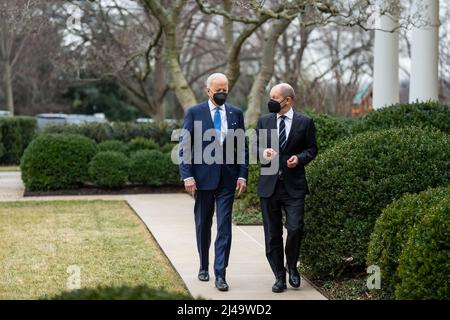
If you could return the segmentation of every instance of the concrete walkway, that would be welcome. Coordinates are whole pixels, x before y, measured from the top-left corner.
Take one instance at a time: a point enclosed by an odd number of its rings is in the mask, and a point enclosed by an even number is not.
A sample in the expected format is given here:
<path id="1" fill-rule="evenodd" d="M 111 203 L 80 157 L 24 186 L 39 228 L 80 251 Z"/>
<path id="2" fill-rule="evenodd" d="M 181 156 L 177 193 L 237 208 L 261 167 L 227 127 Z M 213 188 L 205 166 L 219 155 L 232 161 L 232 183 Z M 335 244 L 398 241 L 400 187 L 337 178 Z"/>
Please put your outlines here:
<path id="1" fill-rule="evenodd" d="M 31 200 L 68 200 L 81 199 L 126 200 L 130 206 L 137 213 L 147 226 L 194 297 L 200 296 L 207 299 L 261 300 L 290 299 L 308 300 L 313 299 L 326 299 L 303 278 L 300 289 L 289 288 L 284 293 L 278 294 L 272 293 L 271 289 L 274 279 L 264 253 L 264 238 L 262 226 L 233 226 L 233 236 L 229 266 L 227 270 L 227 281 L 230 287 L 229 292 L 219 292 L 214 286 L 214 280 L 212 267 L 214 256 L 214 242 L 216 226 L 214 220 L 210 259 L 211 263 L 210 272 L 211 280 L 207 282 L 200 282 L 197 278 L 199 262 L 195 239 L 195 229 L 193 213 L 194 200 L 188 194 L 161 194 L 89 196 L 73 196 L 23 197 L 23 186 L 20 176 L 20 172 L 0 172 L 0 201 Z"/>

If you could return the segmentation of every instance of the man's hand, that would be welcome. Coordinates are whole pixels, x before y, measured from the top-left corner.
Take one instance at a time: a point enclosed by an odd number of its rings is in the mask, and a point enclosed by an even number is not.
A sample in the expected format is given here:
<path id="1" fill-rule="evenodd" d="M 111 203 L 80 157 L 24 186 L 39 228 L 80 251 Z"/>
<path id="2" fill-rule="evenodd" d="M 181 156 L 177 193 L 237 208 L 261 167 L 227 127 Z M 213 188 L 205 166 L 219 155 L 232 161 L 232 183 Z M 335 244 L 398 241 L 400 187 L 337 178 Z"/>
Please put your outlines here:
<path id="1" fill-rule="evenodd" d="M 289 168 L 293 168 L 297 166 L 298 164 L 298 157 L 294 155 L 290 157 L 287 161 L 287 167 Z"/>
<path id="2" fill-rule="evenodd" d="M 197 189 L 196 188 L 196 183 L 194 178 L 191 178 L 184 181 L 184 185 L 187 192 L 193 196 L 194 196 L 194 194 Z"/>
<path id="3" fill-rule="evenodd" d="M 269 160 L 269 161 L 274 159 L 276 157 L 277 153 L 274 149 L 270 148 L 268 148 L 263 151 L 263 156 L 265 160 Z"/>
<path id="4" fill-rule="evenodd" d="M 246 187 L 246 181 L 242 180 L 243 179 L 238 179 L 237 181 L 236 190 L 239 190 L 237 196 L 238 197 L 240 196 L 243 191 Z"/>

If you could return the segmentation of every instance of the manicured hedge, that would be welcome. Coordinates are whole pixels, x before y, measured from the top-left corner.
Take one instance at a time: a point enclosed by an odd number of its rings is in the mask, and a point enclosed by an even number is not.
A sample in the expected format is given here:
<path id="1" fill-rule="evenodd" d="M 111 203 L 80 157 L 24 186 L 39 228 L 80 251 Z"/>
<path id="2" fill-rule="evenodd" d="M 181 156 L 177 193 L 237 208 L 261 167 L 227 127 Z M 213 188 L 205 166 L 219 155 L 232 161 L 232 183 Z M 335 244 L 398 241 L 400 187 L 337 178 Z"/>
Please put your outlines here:
<path id="1" fill-rule="evenodd" d="M 428 188 L 446 185 L 450 179 L 450 136 L 435 129 L 424 129 L 413 127 L 407 128 L 384 130 L 364 133 L 337 143 L 318 157 L 308 168 L 307 175 L 310 188 L 310 194 L 305 203 L 305 217 L 306 237 L 302 243 L 301 260 L 310 267 L 312 277 L 336 277 L 347 271 L 352 272 L 364 270 L 365 260 L 369 238 L 377 218 L 383 208 L 406 192 L 419 192 Z"/>
<path id="2" fill-rule="evenodd" d="M 113 123 L 97 123 L 75 124 L 53 125 L 48 125 L 41 130 L 42 133 L 65 133 L 80 134 L 92 139 L 99 143 L 108 140 L 119 140 L 125 142 L 127 142 L 137 137 L 142 137 L 155 140 L 160 145 L 170 142 L 172 133 L 173 130 L 180 127 L 179 123 L 169 124 L 165 122 L 145 123 L 121 122 L 117 122 Z"/>
<path id="3" fill-rule="evenodd" d="M 450 296 L 450 246 L 449 242 L 450 238 L 450 198 L 447 198 L 429 209 L 425 215 L 418 224 L 414 227 L 402 253 L 400 257 L 398 270 L 399 284 L 397 285 L 395 294 L 397 299 L 421 299 L 448 300 Z"/>
<path id="4" fill-rule="evenodd" d="M 111 188 L 124 186 L 127 181 L 129 169 L 130 169 L 130 162 L 127 156 L 120 152 L 110 151 L 98 152 L 89 163 L 89 174 L 91 181 L 95 183 L 97 186 Z"/>
<path id="5" fill-rule="evenodd" d="M 384 129 L 403 127 L 407 126 L 428 127 L 434 127 L 446 133 L 450 133 L 450 106 L 435 102 L 405 104 L 398 104 L 376 110 L 371 112 L 354 125 L 352 129 L 354 133 Z"/>
<path id="6" fill-rule="evenodd" d="M 131 155 L 134 152 L 141 150 L 154 150 L 159 149 L 159 145 L 152 139 L 148 139 L 143 137 L 135 137 L 137 138 L 133 138 L 129 143 L 128 141 L 128 151 Z"/>
<path id="7" fill-rule="evenodd" d="M 178 293 L 172 293 L 162 289 L 151 288 L 145 285 L 133 287 L 124 286 L 118 287 L 110 287 L 102 286 L 95 288 L 89 288 L 67 291 L 52 297 L 45 297 L 46 300 L 190 300 L 194 299 L 190 295 Z"/>
<path id="8" fill-rule="evenodd" d="M 136 183 L 142 183 L 148 186 L 174 185 L 179 184 L 179 179 L 178 166 L 172 162 L 170 154 L 164 154 L 157 150 L 141 150 L 131 154 L 131 167 L 129 181 Z"/>
<path id="9" fill-rule="evenodd" d="M 378 265 L 382 273 L 382 283 L 381 290 L 376 291 L 379 297 L 386 299 L 394 299 L 395 285 L 400 282 L 397 272 L 399 258 L 406 244 L 415 225 L 429 212 L 431 208 L 446 199 L 450 201 L 450 187 L 443 187 L 428 190 L 417 194 L 406 194 L 386 207 L 376 222 L 374 230 L 370 238 L 367 260 L 367 265 Z"/>
<path id="10" fill-rule="evenodd" d="M 350 136 L 351 130 L 350 125 L 350 121 L 345 119 L 329 115 L 323 114 L 319 114 L 309 111 L 305 113 L 312 118 L 315 124 L 316 130 L 316 137 L 318 148 L 320 152 L 332 146 L 334 143 Z"/>
<path id="11" fill-rule="evenodd" d="M 108 151 L 112 151 L 119 152 L 125 154 L 129 153 L 128 152 L 128 148 L 127 144 L 121 141 L 117 140 L 108 140 L 98 144 L 97 147 L 98 152 Z"/>
<path id="12" fill-rule="evenodd" d="M 27 189 L 30 190 L 49 190 L 74 188 L 88 180 L 88 165 L 91 159 L 96 154 L 96 145 L 94 141 L 83 136 L 77 135 L 46 134 L 41 135 L 31 142 L 25 151 L 21 161 L 22 178 Z"/>
<path id="13" fill-rule="evenodd" d="M 9 165 L 14 164 L 19 164 L 21 158 L 25 149 L 32 140 L 35 133 L 37 124 L 35 118 L 24 116 L 15 116 L 13 117 L 0 117 L 0 163 Z"/>

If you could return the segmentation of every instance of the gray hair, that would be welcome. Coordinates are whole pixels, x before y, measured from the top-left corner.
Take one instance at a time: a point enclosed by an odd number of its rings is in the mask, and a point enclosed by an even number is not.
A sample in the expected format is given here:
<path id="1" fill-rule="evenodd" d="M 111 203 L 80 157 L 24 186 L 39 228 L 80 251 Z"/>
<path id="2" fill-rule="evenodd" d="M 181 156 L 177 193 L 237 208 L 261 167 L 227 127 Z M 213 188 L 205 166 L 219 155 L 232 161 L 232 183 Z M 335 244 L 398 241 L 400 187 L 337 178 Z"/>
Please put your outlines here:
<path id="1" fill-rule="evenodd" d="M 224 79 L 228 81 L 228 80 L 225 74 L 221 73 L 213 73 L 207 78 L 206 83 L 206 87 L 209 88 L 210 88 L 211 84 L 213 80 Z"/>

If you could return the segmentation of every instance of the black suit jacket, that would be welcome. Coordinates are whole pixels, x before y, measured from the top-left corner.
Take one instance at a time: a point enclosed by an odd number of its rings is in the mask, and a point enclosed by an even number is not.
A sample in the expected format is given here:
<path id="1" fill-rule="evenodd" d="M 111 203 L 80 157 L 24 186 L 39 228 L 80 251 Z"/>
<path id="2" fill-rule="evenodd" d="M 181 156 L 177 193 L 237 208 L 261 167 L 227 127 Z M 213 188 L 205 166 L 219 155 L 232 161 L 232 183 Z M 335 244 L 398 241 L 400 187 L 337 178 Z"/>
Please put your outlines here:
<path id="1" fill-rule="evenodd" d="M 271 146 L 271 129 L 277 130 L 277 114 L 267 114 L 260 117 L 257 125 L 258 159 L 261 159 L 260 163 L 264 161 L 262 157 L 262 151 L 266 148 L 273 148 L 278 152 L 278 156 L 271 161 L 279 161 L 279 170 L 285 183 L 286 190 L 291 197 L 298 198 L 303 196 L 309 193 L 307 182 L 305 175 L 305 166 L 315 158 L 318 151 L 316 141 L 316 131 L 314 121 L 308 115 L 294 111 L 291 129 L 284 150 L 280 153 L 277 146 Z M 273 196 L 279 173 L 275 173 L 270 175 L 262 175 L 260 169 L 260 174 L 258 186 L 258 196 L 265 198 Z M 293 155 L 297 155 L 299 162 L 295 168 L 287 168 L 287 161 Z M 261 167 L 267 167 L 273 164 L 270 162 L 266 164 L 261 164 Z M 274 131 L 275 135 L 274 140 L 278 141 L 277 131 Z M 267 146 L 263 145 L 264 141 L 267 141 Z M 258 129 L 267 129 L 265 132 Z"/>

